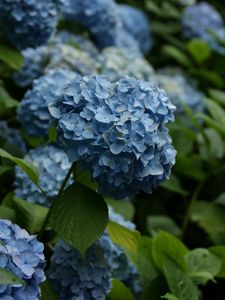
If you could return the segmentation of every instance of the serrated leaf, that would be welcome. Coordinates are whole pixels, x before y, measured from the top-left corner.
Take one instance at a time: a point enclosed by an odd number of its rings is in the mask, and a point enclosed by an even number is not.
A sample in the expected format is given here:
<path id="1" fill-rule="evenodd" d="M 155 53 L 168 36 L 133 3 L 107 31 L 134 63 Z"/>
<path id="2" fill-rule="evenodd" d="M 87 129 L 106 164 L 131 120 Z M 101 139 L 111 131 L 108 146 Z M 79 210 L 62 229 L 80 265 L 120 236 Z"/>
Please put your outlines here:
<path id="1" fill-rule="evenodd" d="M 179 266 L 185 270 L 186 266 L 186 261 L 185 263 L 184 257 L 189 251 L 187 247 L 178 239 L 176 238 L 172 235 L 166 232 L 161 232 L 153 239 L 152 248 L 152 255 L 155 263 L 160 270 L 163 271 L 163 266 L 164 260 L 168 257 L 169 257 L 175 260 Z"/>
<path id="2" fill-rule="evenodd" d="M 44 283 L 41 284 L 41 296 L 40 300 L 58 300 L 59 298 L 59 297 L 53 288 L 51 283 L 50 280 L 47 279 Z"/>
<path id="3" fill-rule="evenodd" d="M 135 298 L 133 294 L 131 292 L 122 282 L 115 279 L 113 279 L 112 282 L 112 288 L 108 296 L 107 295 L 107 300 L 135 300 Z"/>
<path id="4" fill-rule="evenodd" d="M 187 264 L 188 270 L 188 272 L 193 281 L 197 284 L 206 284 L 209 280 L 213 280 L 214 278 L 219 272 L 221 268 L 222 264 L 221 260 L 215 255 L 208 250 L 203 248 L 199 248 L 191 251 L 187 254 L 185 256 L 185 260 Z"/>
<path id="5" fill-rule="evenodd" d="M 202 40 L 200 39 L 194 38 L 188 42 L 187 47 L 191 55 L 192 55 L 196 62 L 201 63 L 202 63 L 208 59 L 210 58 L 211 54 L 211 50 L 208 44 Z"/>
<path id="6" fill-rule="evenodd" d="M 39 177 L 39 176 L 37 168 L 35 167 L 29 162 L 25 160 L 18 158 L 14 156 L 13 156 L 4 150 L 0 148 L 0 157 L 8 159 L 13 162 L 21 168 L 29 177 L 38 187 Z"/>
<path id="7" fill-rule="evenodd" d="M 16 223 L 27 230 L 31 233 L 33 234 L 39 232 L 42 227 L 48 212 L 48 208 L 44 207 L 40 205 L 31 203 L 19 198 L 14 198 L 13 203 L 16 213 Z"/>
<path id="8" fill-rule="evenodd" d="M 197 288 L 179 264 L 177 264 L 174 260 L 169 257 L 165 257 L 163 264 L 163 270 L 171 292 L 174 295 L 180 300 L 198 300 L 199 298 L 198 290 Z"/>
<path id="9" fill-rule="evenodd" d="M 13 221 L 15 221 L 15 211 L 12 209 L 5 206 L 2 206 L 1 204 L 0 209 L 0 219 L 7 219 Z"/>
<path id="10" fill-rule="evenodd" d="M 65 189 L 60 198 L 55 199 L 52 206 L 51 211 L 49 224 L 57 233 L 62 239 L 84 254 L 88 247 L 97 240 L 104 230 L 108 221 L 108 213 L 107 206 L 102 197 L 90 189 L 78 183 L 75 183 Z"/>
<path id="11" fill-rule="evenodd" d="M 159 231 L 166 231 L 178 237 L 181 235 L 181 230 L 178 226 L 173 219 L 168 216 L 164 215 L 152 215 L 147 217 L 147 228 L 150 234 L 154 235 L 153 236 L 158 234 Z"/>
<path id="12" fill-rule="evenodd" d="M 17 283 L 24 285 L 26 283 L 23 280 L 14 274 L 7 270 L 2 268 L 0 268 L 0 285 L 14 284 Z"/>
<path id="13" fill-rule="evenodd" d="M 4 61 L 4 63 L 5 63 L 11 67 L 12 69 L 17 70 L 21 69 L 23 65 L 23 57 L 21 53 L 17 50 L 14 48 L 7 46 L 6 46 L 1 43 L 0 48 L 0 60 Z"/>

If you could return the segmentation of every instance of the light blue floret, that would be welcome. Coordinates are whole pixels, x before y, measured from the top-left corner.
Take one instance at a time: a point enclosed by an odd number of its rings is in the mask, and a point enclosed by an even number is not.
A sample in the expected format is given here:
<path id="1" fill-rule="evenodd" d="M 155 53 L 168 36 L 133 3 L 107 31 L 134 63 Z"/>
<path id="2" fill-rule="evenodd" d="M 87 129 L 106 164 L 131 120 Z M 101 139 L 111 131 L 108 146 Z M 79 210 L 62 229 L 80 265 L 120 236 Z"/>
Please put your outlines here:
<path id="1" fill-rule="evenodd" d="M 9 40 L 17 47 L 20 49 L 25 49 L 29 47 L 35 48 L 46 43 L 50 36 L 53 32 L 57 24 L 57 7 L 58 1 L 54 0 L 47 0 L 49 1 L 41 0 L 36 1 L 26 0 L 0 0 L 0 30 L 6 37 Z"/>
<path id="2" fill-rule="evenodd" d="M 17 114 L 18 118 L 21 123 L 23 127 L 30 136 L 39 137 L 48 138 L 48 131 L 50 124 L 51 117 L 48 110 L 48 104 L 53 101 L 62 96 L 64 88 L 70 81 L 76 77 L 76 75 L 73 71 L 59 69 L 49 71 L 46 75 L 36 80 L 34 80 L 32 89 L 27 92 L 21 102 Z"/>
<path id="3" fill-rule="evenodd" d="M 40 185 L 44 192 L 43 194 L 39 188 L 35 185 L 23 171 L 18 167 L 15 168 L 15 188 L 16 186 L 15 193 L 16 197 L 21 198 L 25 200 L 36 204 L 40 204 L 49 207 L 53 199 L 58 193 L 64 179 L 69 169 L 71 164 L 70 164 L 66 155 L 63 150 L 53 146 L 47 146 L 43 147 L 39 147 L 29 151 L 25 158 L 26 160 L 30 162 L 38 169 L 40 178 Z M 72 184 L 72 179 L 68 182 Z"/>
<path id="4" fill-rule="evenodd" d="M 0 219 L 0 267 L 9 271 L 17 276 L 25 282 L 25 284 L 17 283 L 4 285 L 0 285 L 0 299 L 19 300 L 25 299 L 34 300 L 40 299 L 40 291 L 39 284 L 45 280 L 44 270 L 45 260 L 43 252 L 44 248 L 43 244 L 37 241 L 36 237 L 28 234 L 25 230 L 7 220 Z"/>
<path id="5" fill-rule="evenodd" d="M 131 34 L 138 43 L 142 53 L 146 54 L 151 49 L 152 45 L 152 38 L 150 30 L 150 23 L 146 15 L 140 10 L 131 6 L 122 4 L 118 6 L 123 25 L 125 29 L 126 30 Z"/>
<path id="6" fill-rule="evenodd" d="M 89 77 L 77 77 L 66 89 L 63 97 L 49 105 L 50 112 L 56 122 L 59 138 L 71 162 L 80 160 L 91 172 L 93 177 L 99 185 L 99 192 L 119 199 L 130 198 L 140 191 L 151 192 L 154 187 L 169 177 L 171 168 L 175 161 L 175 151 L 171 144 L 171 139 L 165 124 L 173 121 L 173 114 L 175 107 L 170 101 L 165 92 L 152 83 L 125 77 L 113 84 L 103 76 L 91 76 Z"/>

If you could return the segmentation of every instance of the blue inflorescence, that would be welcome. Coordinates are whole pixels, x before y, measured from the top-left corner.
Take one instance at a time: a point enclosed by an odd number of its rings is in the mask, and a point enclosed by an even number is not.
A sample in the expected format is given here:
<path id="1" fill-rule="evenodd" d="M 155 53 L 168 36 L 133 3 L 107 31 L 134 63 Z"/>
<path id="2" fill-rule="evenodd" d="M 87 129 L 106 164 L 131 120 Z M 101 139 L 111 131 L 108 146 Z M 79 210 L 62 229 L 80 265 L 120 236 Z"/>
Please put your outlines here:
<path id="1" fill-rule="evenodd" d="M 29 151 L 26 155 L 25 159 L 30 162 L 36 167 L 39 172 L 40 180 L 39 184 L 42 189 L 44 193 L 37 187 L 27 175 L 16 165 L 15 172 L 15 178 L 16 176 L 15 185 L 15 193 L 16 197 L 21 198 L 32 203 L 39 204 L 49 207 L 53 199 L 58 193 L 65 177 L 66 176 L 71 164 L 69 162 L 67 156 L 64 151 L 54 146 L 46 146 L 42 147 L 39 147 Z M 72 179 L 68 182 L 72 183 Z"/>
<path id="2" fill-rule="evenodd" d="M 40 291 L 39 284 L 45 280 L 44 270 L 45 260 L 43 252 L 44 248 L 43 244 L 37 241 L 36 237 L 28 234 L 29 233 L 17 225 L 13 224 L 8 220 L 4 220 L 0 219 L 0 268 L 7 270 L 21 279 L 24 282 L 20 283 L 16 282 L 11 284 L 0 284 L 0 299 L 5 300 L 19 300 L 23 299 L 36 300 L 40 299 Z"/>
<path id="3" fill-rule="evenodd" d="M 54 0 L 47 0 L 49 1 L 41 0 L 36 1 L 26 0 L 0 0 L 0 32 L 3 32 L 7 39 L 11 41 L 14 45 L 20 49 L 25 49 L 29 47 L 35 48 L 46 43 L 49 38 L 53 32 L 57 24 L 57 12 L 58 14 L 57 5 L 58 1 Z"/>
<path id="4" fill-rule="evenodd" d="M 103 76 L 78 77 L 73 80 L 65 91 L 63 98 L 53 102 L 49 107 L 52 116 L 56 122 L 59 138 L 71 161 L 81 161 L 91 172 L 93 177 L 98 183 L 100 193 L 107 194 L 120 199 L 133 197 L 137 192 L 143 191 L 149 193 L 157 185 L 170 176 L 171 167 L 175 162 L 175 151 L 171 144 L 171 139 L 165 124 L 173 121 L 173 114 L 175 107 L 170 101 L 165 92 L 153 84 L 128 77 L 125 77 L 113 84 Z"/>

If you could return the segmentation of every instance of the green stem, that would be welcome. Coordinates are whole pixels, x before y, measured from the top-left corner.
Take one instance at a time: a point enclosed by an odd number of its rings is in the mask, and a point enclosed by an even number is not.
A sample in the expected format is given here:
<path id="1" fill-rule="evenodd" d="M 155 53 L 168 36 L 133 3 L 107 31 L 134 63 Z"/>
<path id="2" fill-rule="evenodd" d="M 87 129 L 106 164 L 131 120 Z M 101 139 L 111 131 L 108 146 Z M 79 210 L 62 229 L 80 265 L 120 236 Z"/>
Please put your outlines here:
<path id="1" fill-rule="evenodd" d="M 203 181 L 200 181 L 197 186 L 191 198 L 188 206 L 187 211 L 184 218 L 182 229 L 182 235 L 183 237 L 185 233 L 188 226 L 192 210 L 193 206 L 195 203 L 203 186 Z"/>
<path id="2" fill-rule="evenodd" d="M 64 190 L 68 182 L 75 167 L 75 163 L 73 163 L 70 168 L 62 183 L 62 184 L 56 197 L 56 198 L 60 198 L 61 197 Z M 41 240 L 43 236 L 45 230 L 49 222 L 50 217 L 52 208 L 53 206 L 53 202 L 50 207 L 47 215 L 44 222 L 42 227 L 38 235 L 39 240 Z"/>

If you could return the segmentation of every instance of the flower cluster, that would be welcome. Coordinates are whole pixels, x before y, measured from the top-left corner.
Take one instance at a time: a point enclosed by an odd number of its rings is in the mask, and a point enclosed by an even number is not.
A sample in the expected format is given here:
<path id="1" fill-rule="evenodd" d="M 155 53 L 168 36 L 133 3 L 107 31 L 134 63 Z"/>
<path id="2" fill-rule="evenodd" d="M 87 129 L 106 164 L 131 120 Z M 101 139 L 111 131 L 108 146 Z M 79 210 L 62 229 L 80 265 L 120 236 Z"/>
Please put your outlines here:
<path id="1" fill-rule="evenodd" d="M 10 145 L 14 145 L 21 149 L 24 154 L 26 151 L 26 146 L 24 142 L 21 137 L 20 132 L 16 129 L 8 127 L 7 123 L 4 121 L 0 120 L 0 137 L 1 145 L 5 143 L 9 144 Z"/>
<path id="2" fill-rule="evenodd" d="M 112 47 L 108 48 L 105 48 L 99 55 L 97 59 L 98 65 L 98 69 L 101 74 L 106 75 L 113 82 L 118 81 L 122 77 L 126 75 L 133 77 L 137 79 L 149 81 L 152 80 L 153 75 L 154 71 L 151 65 L 144 58 L 138 57 L 132 53 L 127 52 L 125 49 Z"/>
<path id="3" fill-rule="evenodd" d="M 23 171 L 18 167 L 15 168 L 15 178 L 16 176 L 15 185 L 15 194 L 17 197 L 36 204 L 40 204 L 49 207 L 53 198 L 57 195 L 64 179 L 70 167 L 70 164 L 66 155 L 64 151 L 54 146 L 45 146 L 43 147 L 39 147 L 29 151 L 26 155 L 25 159 L 30 162 L 38 169 L 40 177 L 40 186 L 44 192 L 40 191 L 39 189 Z M 72 179 L 68 182 L 72 184 Z"/>
<path id="4" fill-rule="evenodd" d="M 62 95 L 65 87 L 72 79 L 76 77 L 76 73 L 68 70 L 59 69 L 49 71 L 46 75 L 38 79 L 33 81 L 33 85 L 32 89 L 27 92 L 21 102 L 17 113 L 19 121 L 21 122 L 22 126 L 30 136 L 39 137 L 47 138 L 48 134 L 48 130 L 50 125 L 50 120 L 51 118 L 48 109 L 48 104 L 56 99 Z"/>
<path id="5" fill-rule="evenodd" d="M 184 105 L 189 107 L 193 113 L 202 112 L 204 111 L 205 107 L 204 97 L 203 93 L 197 90 L 194 82 L 184 75 L 179 69 L 171 68 L 167 68 L 159 71 L 155 77 L 158 85 L 166 91 L 170 98 L 172 102 L 176 107 L 176 114 L 184 114 Z"/>
<path id="6" fill-rule="evenodd" d="M 132 34 L 127 30 L 131 25 L 125 16 L 123 21 L 122 15 L 120 11 L 119 5 L 116 4 L 114 0 L 94 0 L 90 2 L 89 0 L 80 0 L 74 1 L 70 0 L 70 5 L 66 5 L 64 11 L 66 17 L 72 20 L 78 21 L 89 29 L 93 35 L 99 48 L 103 48 L 113 46 L 121 48 L 129 49 L 129 51 L 132 51 L 138 55 L 141 55 L 139 45 L 139 37 L 140 30 L 145 30 L 146 32 L 146 27 L 143 28 L 143 23 L 145 22 L 143 19 L 141 24 L 142 28 L 135 31 L 132 27 Z M 146 43 L 147 47 L 149 47 L 149 43 L 147 40 Z M 136 23 L 136 27 L 138 26 Z"/>
<path id="7" fill-rule="evenodd" d="M 183 34 L 185 38 L 190 38 L 197 37 L 202 39 L 211 45 L 215 44 L 215 34 L 224 26 L 222 17 L 215 9 L 215 8 L 206 2 L 201 2 L 188 7 L 184 11 L 182 16 L 182 20 Z"/>
<path id="8" fill-rule="evenodd" d="M 17 282 L 10 284 L 1 284 L 0 289 L 0 298 L 6 300 L 19 300 L 23 299 L 36 300 L 40 298 L 39 284 L 45 280 L 44 270 L 45 262 L 43 251 L 44 247 L 42 243 L 38 242 L 35 236 L 30 235 L 23 229 L 7 220 L 0 219 L 0 267 L 12 273 L 21 279 L 25 284 Z"/>
<path id="9" fill-rule="evenodd" d="M 29 47 L 35 48 L 46 43 L 50 36 L 54 30 L 57 24 L 57 5 L 56 0 L 51 0 L 47 1 L 41 0 L 36 1 L 24 0 L 0 0 L 0 31 L 4 33 L 7 38 L 17 47 L 20 49 L 25 49 Z"/>
<path id="10" fill-rule="evenodd" d="M 133 197 L 135 193 L 142 191 L 149 193 L 156 186 L 170 175 L 171 166 L 175 161 L 175 151 L 171 144 L 171 139 L 164 124 L 173 121 L 173 112 L 176 108 L 171 103 L 164 91 L 160 89 L 155 85 L 144 81 L 140 81 L 133 78 L 125 77 L 113 84 L 103 76 L 79 77 L 73 80 L 65 91 L 63 97 L 49 106 L 50 113 L 56 122 L 59 138 L 68 155 L 70 161 L 80 160 L 91 172 L 93 177 L 99 184 L 99 193 L 107 194 L 120 199 Z"/>
<path id="11" fill-rule="evenodd" d="M 137 41 L 142 52 L 143 53 L 145 54 L 151 49 L 152 45 L 152 39 L 150 31 L 150 24 L 145 14 L 140 10 L 131 6 L 127 5 L 119 5 L 119 10 L 124 28 L 134 37 Z"/>

